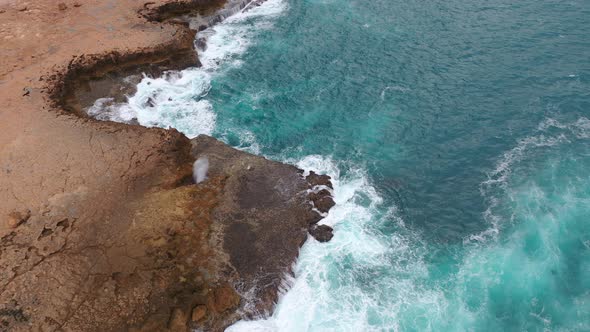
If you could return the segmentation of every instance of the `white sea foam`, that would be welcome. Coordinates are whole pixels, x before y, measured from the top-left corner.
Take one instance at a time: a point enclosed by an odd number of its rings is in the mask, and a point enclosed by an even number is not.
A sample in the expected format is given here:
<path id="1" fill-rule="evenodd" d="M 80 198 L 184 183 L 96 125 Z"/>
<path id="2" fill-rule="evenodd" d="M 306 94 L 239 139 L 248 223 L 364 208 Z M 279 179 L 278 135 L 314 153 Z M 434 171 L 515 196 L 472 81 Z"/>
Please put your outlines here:
<path id="1" fill-rule="evenodd" d="M 152 127 L 175 128 L 190 137 L 194 137 L 200 134 L 212 134 L 215 128 L 216 118 L 212 103 L 206 98 L 209 91 L 212 78 L 226 70 L 240 65 L 239 56 L 247 50 L 256 34 L 271 27 L 275 18 L 285 10 L 287 4 L 282 0 L 268 0 L 261 5 L 245 11 L 241 11 L 229 17 L 222 22 L 197 34 L 197 38 L 207 38 L 207 48 L 198 55 L 203 66 L 196 68 L 191 68 L 178 72 L 167 72 L 163 77 L 157 78 L 146 77 L 138 84 L 137 91 L 126 103 L 113 103 L 113 99 L 105 98 L 99 99 L 87 110 L 88 114 L 100 119 L 122 122 L 131 122 L 136 121 L 143 126 Z"/>
<path id="2" fill-rule="evenodd" d="M 227 142 L 229 140 L 227 136 L 237 136 L 239 143 L 238 145 L 234 146 L 234 148 L 254 154 L 258 155 L 261 154 L 261 148 L 256 138 L 255 134 L 248 130 L 243 129 L 239 128 L 232 128 L 231 133 L 229 132 L 218 133 L 220 139 Z"/>
<path id="3" fill-rule="evenodd" d="M 410 91 L 410 89 L 402 86 L 394 85 L 392 86 L 386 86 L 382 91 L 380 95 L 381 100 L 385 100 L 385 97 L 388 90 L 404 93 Z"/>
<path id="4" fill-rule="evenodd" d="M 444 327 L 454 326 L 456 331 L 465 329 L 481 312 L 467 308 L 466 302 L 476 293 L 470 286 L 480 286 L 480 279 L 484 287 L 497 284 L 493 271 L 485 270 L 498 248 L 482 246 L 471 251 L 460 265 L 458 274 L 433 285 L 425 285 L 430 273 L 425 257 L 428 251 L 419 236 L 406 229 L 394 206 L 385 208 L 381 198 L 362 169 L 351 170 L 342 175 L 336 162 L 329 158 L 315 155 L 306 157 L 298 161 L 290 160 L 301 168 L 331 175 L 333 179 L 336 205 L 321 222 L 335 227 L 335 237 L 329 243 L 320 243 L 312 239 L 306 242 L 294 269 L 297 278 L 284 277 L 278 306 L 270 317 L 254 321 L 242 321 L 230 327 L 228 331 L 352 331 L 444 330 L 432 324 L 457 319 L 457 324 L 449 323 Z M 187 70 L 159 79 L 144 78 L 135 94 L 126 104 L 112 105 L 112 99 L 99 100 L 88 112 L 93 115 L 117 121 L 128 122 L 134 119 L 146 126 L 175 127 L 190 136 L 213 133 L 216 119 L 212 104 L 207 98 L 212 78 L 226 70 L 242 64 L 239 56 L 247 49 L 257 31 L 268 28 L 272 22 L 271 18 L 284 11 L 285 5 L 281 0 L 271 0 L 245 13 L 240 13 L 211 29 L 203 31 L 198 37 L 207 37 L 208 48 L 200 55 L 203 67 Z M 503 220 L 495 209 L 503 198 L 495 191 L 505 189 L 515 166 L 534 149 L 562 144 L 574 138 L 589 138 L 590 120 L 582 118 L 573 123 L 564 124 L 550 119 L 540 124 L 536 135 L 519 140 L 514 148 L 502 155 L 487 179 L 481 185 L 481 190 L 490 207 L 484 216 L 492 225 L 487 231 L 473 236 L 472 240 L 483 241 L 498 234 Z M 261 153 L 255 135 L 249 131 L 237 130 L 241 148 L 256 153 Z M 400 230 L 389 235 L 373 232 L 374 224 L 383 219 L 395 222 Z M 403 87 L 389 86 L 382 91 L 382 100 L 392 91 L 405 92 Z M 266 17 L 247 24 L 249 17 Z M 450 299 L 444 288 L 458 295 Z M 547 319 L 538 312 L 530 312 L 543 320 Z"/>
<path id="5" fill-rule="evenodd" d="M 209 161 L 207 156 L 203 156 L 201 157 L 200 157 L 194 162 L 193 167 L 193 176 L 195 183 L 199 183 L 203 181 L 207 178 L 207 174 L 209 166 Z"/>
<path id="6" fill-rule="evenodd" d="M 329 242 L 323 244 L 313 240 L 306 241 L 295 268 L 296 279 L 289 279 L 289 291 L 282 294 L 275 312 L 269 317 L 252 321 L 241 321 L 228 328 L 230 332 L 253 331 L 267 332 L 284 331 L 389 331 L 422 330 L 426 331 L 500 329 L 503 324 L 484 326 L 480 325 L 502 301 L 495 293 L 500 287 L 510 290 L 519 288 L 518 282 L 527 281 L 522 287 L 528 295 L 537 292 L 533 284 L 560 266 L 559 237 L 567 211 L 575 211 L 575 205 L 588 206 L 586 201 L 577 202 L 576 193 L 561 196 L 569 206 L 563 208 L 559 202 L 549 210 L 544 207 L 552 200 L 543 189 L 534 183 L 528 183 L 519 193 L 526 196 L 514 197 L 518 204 L 513 210 L 520 222 L 506 234 L 506 242 L 488 241 L 483 245 L 463 247 L 456 262 L 426 258 L 436 251 L 411 230 L 404 227 L 395 207 L 385 209 L 383 202 L 361 169 L 341 174 L 335 162 L 329 158 L 320 156 L 307 156 L 296 163 L 301 168 L 331 175 L 333 179 L 336 205 L 322 222 L 335 227 L 335 237 Z M 503 174 L 527 158 L 532 149 L 565 144 L 586 122 L 582 120 L 563 126 L 562 130 L 551 135 L 545 133 L 520 140 L 517 146 L 503 155 L 492 174 Z M 535 303 L 534 298 L 529 307 L 531 316 L 548 330 L 553 326 L 551 314 L 545 311 L 542 303 Z M 541 236 L 543 245 L 534 255 L 527 256 L 523 240 L 532 234 Z M 389 235 L 372 231 L 372 226 L 383 219 L 396 222 L 398 229 Z M 501 185 L 508 189 L 510 178 L 507 174 L 503 182 L 491 181 L 490 186 Z M 437 271 L 454 270 L 440 279 L 436 279 Z M 490 194 L 495 200 L 507 199 L 499 194 Z M 510 274 L 517 275 L 514 279 L 505 279 Z M 494 233 L 500 232 L 500 228 L 493 228 Z M 483 240 L 490 239 L 484 233 Z M 488 322 L 494 322 L 495 315 Z"/>
<path id="7" fill-rule="evenodd" d="M 480 184 L 480 193 L 487 202 L 487 208 L 483 214 L 484 219 L 490 224 L 490 227 L 481 233 L 470 235 L 465 242 L 483 242 L 498 235 L 503 224 L 507 221 L 511 221 L 514 215 L 507 219 L 506 216 L 501 216 L 495 212 L 499 205 L 502 199 L 497 196 L 499 191 L 501 195 L 506 195 L 508 188 L 509 179 L 513 171 L 516 164 L 529 157 L 534 149 L 550 147 L 570 143 L 575 139 L 585 139 L 590 138 L 590 120 L 584 117 L 580 117 L 576 121 L 568 123 L 564 123 L 552 118 L 548 118 L 541 122 L 537 127 L 537 133 L 519 140 L 514 148 L 504 153 L 497 163 L 495 168 L 488 174 L 488 179 L 484 181 Z"/>
<path id="8" fill-rule="evenodd" d="M 386 238 L 372 232 L 372 225 L 384 203 L 362 169 L 350 170 L 345 177 L 331 158 L 313 155 L 301 159 L 295 163 L 307 172 L 312 171 L 331 175 L 334 188 L 335 205 L 320 223 L 335 227 L 335 237 L 329 243 L 320 243 L 311 239 L 304 244 L 294 270 L 297 277 L 290 281 L 291 289 L 281 296 L 277 307 L 272 316 L 260 320 L 238 322 L 226 330 L 231 332 L 248 331 L 369 331 L 376 328 L 371 325 L 372 315 L 382 315 L 386 321 L 380 328 L 398 329 L 395 318 L 407 300 L 426 304 L 439 303 L 439 291 L 417 291 L 415 282 L 404 277 L 390 281 L 398 292 L 387 292 L 397 297 L 388 301 L 387 306 L 383 306 L 379 298 L 381 291 L 367 291 L 362 288 L 359 280 L 352 280 L 348 278 L 370 278 L 371 270 L 387 269 L 396 271 L 403 275 L 422 276 L 428 272 L 422 260 L 408 239 L 399 233 Z M 390 209 L 387 218 L 396 213 L 396 209 Z M 350 259 L 351 267 L 340 266 Z"/>

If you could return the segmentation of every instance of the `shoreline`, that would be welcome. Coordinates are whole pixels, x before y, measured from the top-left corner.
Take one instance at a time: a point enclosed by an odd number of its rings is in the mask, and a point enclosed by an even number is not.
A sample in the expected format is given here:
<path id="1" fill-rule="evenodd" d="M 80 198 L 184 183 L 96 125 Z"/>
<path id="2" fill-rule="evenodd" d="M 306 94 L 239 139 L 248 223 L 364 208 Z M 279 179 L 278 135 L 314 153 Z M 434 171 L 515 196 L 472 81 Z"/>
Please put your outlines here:
<path id="1" fill-rule="evenodd" d="M 297 168 L 238 151 L 204 135 L 190 141 L 177 131 L 95 120 L 77 115 L 74 91 L 109 75 L 114 78 L 103 84 L 104 91 L 110 91 L 116 72 L 134 71 L 150 63 L 155 73 L 199 63 L 192 46 L 195 32 L 187 25 L 170 19 L 167 15 L 219 7 L 219 1 L 183 1 L 163 0 L 140 4 L 94 0 L 83 3 L 71 2 L 58 5 L 48 0 L 31 4 L 21 1 L 0 7 L 1 28 L 0 39 L 6 42 L 0 67 L 1 100 L 6 107 L 0 112 L 4 132 L 0 137 L 0 215 L 4 215 L 0 230 L 1 278 L 0 291 L 0 321 L 10 330 L 165 330 L 178 331 L 196 328 L 219 331 L 237 320 L 272 310 L 283 275 L 289 272 L 309 229 L 322 218 L 309 202 L 332 199 L 324 194 L 309 196 L 309 189 L 330 182 L 327 176 L 311 175 L 304 178 Z M 191 182 L 192 162 L 203 154 L 211 158 L 210 179 L 199 186 Z M 253 311 L 243 312 L 247 299 L 240 293 L 253 289 L 257 302 Z M 284 182 L 280 194 L 274 183 Z"/>
<path id="2" fill-rule="evenodd" d="M 124 102 L 127 96 L 133 93 L 144 74 L 150 77 L 161 77 L 166 71 L 178 71 L 188 68 L 201 66 L 195 47 L 197 33 L 215 25 L 234 14 L 247 9 L 252 5 L 261 5 L 264 1 L 257 0 L 186 0 L 169 2 L 157 7 L 144 7 L 139 12 L 146 20 L 160 24 L 172 25 L 178 28 L 172 39 L 163 43 L 127 52 L 114 50 L 101 54 L 82 54 L 73 58 L 66 67 L 58 70 L 56 74 L 45 78 L 47 92 L 55 110 L 65 110 L 82 117 L 90 117 L 82 110 L 89 107 L 98 99 L 108 97 L 114 98 L 114 102 Z"/>

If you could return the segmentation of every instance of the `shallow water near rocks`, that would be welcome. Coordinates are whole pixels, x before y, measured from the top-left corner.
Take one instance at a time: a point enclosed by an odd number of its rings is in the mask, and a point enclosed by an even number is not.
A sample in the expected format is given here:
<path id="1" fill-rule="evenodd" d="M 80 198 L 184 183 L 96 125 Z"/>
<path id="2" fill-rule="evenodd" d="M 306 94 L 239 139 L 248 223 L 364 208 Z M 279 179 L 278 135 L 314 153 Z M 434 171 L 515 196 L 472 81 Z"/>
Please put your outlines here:
<path id="1" fill-rule="evenodd" d="M 189 69 L 165 79 L 144 79 L 128 103 L 110 108 L 109 117 L 123 122 L 134 118 L 148 126 L 175 127 L 189 135 L 210 134 L 240 148 L 307 169 L 329 173 L 334 179 L 336 205 L 322 222 L 335 227 L 335 237 L 322 245 L 311 238 L 302 248 L 290 289 L 283 295 L 272 317 L 234 324 L 228 331 L 590 331 L 590 56 L 590 1 L 418 1 L 270 0 L 244 14 L 238 14 L 198 35 L 207 38 L 207 49 L 200 54 L 203 68 Z"/>

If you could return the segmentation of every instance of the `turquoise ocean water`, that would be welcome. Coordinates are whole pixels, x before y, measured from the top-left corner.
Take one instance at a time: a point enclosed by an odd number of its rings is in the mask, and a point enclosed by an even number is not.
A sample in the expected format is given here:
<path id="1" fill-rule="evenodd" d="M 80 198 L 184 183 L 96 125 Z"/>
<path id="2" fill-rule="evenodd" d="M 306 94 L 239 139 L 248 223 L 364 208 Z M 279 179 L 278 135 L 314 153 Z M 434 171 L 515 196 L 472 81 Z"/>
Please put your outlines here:
<path id="1" fill-rule="evenodd" d="M 191 136 L 206 132 L 244 150 L 333 175 L 337 205 L 323 222 L 335 227 L 335 238 L 325 245 L 310 239 L 302 249 L 295 276 L 272 317 L 233 325 L 230 331 L 590 331 L 590 1 L 486 0 L 406 1 L 392 0 L 271 0 L 199 34 L 208 38 L 208 48 L 201 53 L 203 68 L 189 69 L 165 79 L 145 79 L 129 103 L 110 108 L 104 117 L 122 121 L 135 117 L 144 125 L 177 128 Z M 157 101 L 154 107 L 145 104 L 148 96 Z"/>

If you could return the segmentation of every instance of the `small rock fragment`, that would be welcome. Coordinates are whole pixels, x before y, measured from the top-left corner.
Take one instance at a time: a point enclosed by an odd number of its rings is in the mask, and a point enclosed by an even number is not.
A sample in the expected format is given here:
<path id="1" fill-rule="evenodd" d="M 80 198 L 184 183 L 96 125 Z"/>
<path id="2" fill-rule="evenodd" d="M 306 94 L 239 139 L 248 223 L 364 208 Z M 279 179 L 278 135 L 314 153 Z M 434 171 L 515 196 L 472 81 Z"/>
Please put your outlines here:
<path id="1" fill-rule="evenodd" d="M 31 214 L 30 210 L 26 210 L 28 211 L 22 212 L 15 211 L 9 214 L 7 222 L 7 226 L 10 228 L 15 228 L 25 222 L 29 219 Z"/>
<path id="2" fill-rule="evenodd" d="M 177 308 L 175 308 L 172 313 L 170 318 L 168 326 L 171 331 L 179 331 L 186 330 L 186 328 L 187 318 L 185 314 L 181 309 Z"/>
<path id="3" fill-rule="evenodd" d="M 313 225 L 309 228 L 309 232 L 317 241 L 322 242 L 327 242 L 331 240 L 333 236 L 333 228 L 327 225 Z"/>
<path id="4" fill-rule="evenodd" d="M 313 202 L 316 209 L 323 213 L 327 213 L 335 204 L 335 203 L 329 191 L 324 189 L 316 193 L 309 193 L 309 199 Z"/>
<path id="5" fill-rule="evenodd" d="M 10 228 L 16 228 L 19 224 L 19 220 L 11 216 L 8 218 L 7 225 Z"/>
<path id="6" fill-rule="evenodd" d="M 152 97 L 148 97 L 146 104 L 150 107 L 154 107 L 156 104 L 156 103 Z"/>
<path id="7" fill-rule="evenodd" d="M 309 175 L 306 178 L 307 180 L 312 186 L 317 185 L 324 185 L 332 189 L 333 189 L 333 187 L 331 181 L 331 177 L 327 175 L 319 175 L 314 172 L 315 171 L 310 171 Z"/>
<path id="8" fill-rule="evenodd" d="M 63 3 L 59 3 L 58 5 L 58 9 L 61 11 L 63 11 L 67 9 L 68 8 L 66 4 L 62 2 Z"/>
<path id="9" fill-rule="evenodd" d="M 209 294 L 208 307 L 216 313 L 220 313 L 224 312 L 229 309 L 235 307 L 239 304 L 240 298 L 233 288 L 227 284 L 220 287 L 214 290 L 214 292 Z"/>
<path id="10" fill-rule="evenodd" d="M 191 319 L 193 320 L 191 321 L 197 322 L 201 320 L 206 316 L 206 312 L 207 310 L 205 305 L 198 305 L 193 309 Z"/>
<path id="11" fill-rule="evenodd" d="M 206 41 L 208 40 L 204 37 L 199 37 L 201 38 L 197 38 L 195 42 L 195 45 L 198 50 L 205 51 L 207 47 Z"/>

